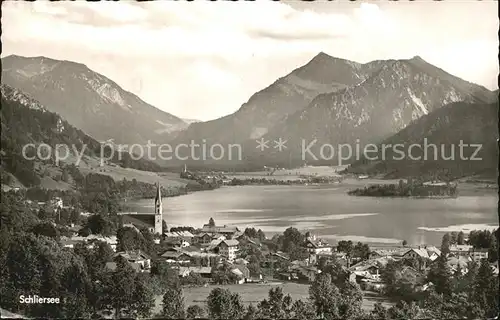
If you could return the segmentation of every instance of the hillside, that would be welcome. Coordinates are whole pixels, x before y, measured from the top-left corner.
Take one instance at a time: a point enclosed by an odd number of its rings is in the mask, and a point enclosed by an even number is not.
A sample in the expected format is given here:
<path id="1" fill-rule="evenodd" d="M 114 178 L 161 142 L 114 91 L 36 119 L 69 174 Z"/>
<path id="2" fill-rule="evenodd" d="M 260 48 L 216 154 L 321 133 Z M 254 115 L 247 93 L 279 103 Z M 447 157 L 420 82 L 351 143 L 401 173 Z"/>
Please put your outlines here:
<path id="1" fill-rule="evenodd" d="M 76 162 L 77 156 L 73 149 L 79 153 L 83 151 L 83 160 L 79 165 L 79 170 L 85 174 L 91 172 L 98 172 L 128 179 L 138 178 L 142 181 L 153 183 L 155 179 L 160 181 L 159 175 L 154 172 L 164 171 L 161 167 L 154 163 L 144 160 L 133 160 L 128 153 L 115 151 L 111 160 L 105 162 L 105 166 L 100 167 L 101 144 L 64 120 L 58 114 L 48 111 L 47 107 L 21 91 L 3 84 L 1 84 L 1 124 L 2 184 L 14 186 L 41 186 L 52 189 L 70 189 L 74 181 L 69 173 L 69 165 Z M 43 143 L 49 145 L 54 151 L 57 144 L 67 145 L 70 151 L 68 158 L 58 166 L 53 153 L 49 158 L 45 151 L 40 152 L 44 159 L 46 155 L 48 160 L 42 160 L 35 156 L 35 149 L 30 147 L 25 150 L 28 157 L 36 157 L 32 161 L 23 156 L 23 146 L 30 144 L 38 146 Z M 63 149 L 59 149 L 62 157 L 66 154 Z M 109 150 L 104 150 L 104 155 L 108 158 Z"/>
<path id="2" fill-rule="evenodd" d="M 396 134 L 385 140 L 382 144 L 389 145 L 403 144 L 407 149 L 410 144 L 417 144 L 425 148 L 424 139 L 427 139 L 427 145 L 433 144 L 437 145 L 437 160 L 432 146 L 427 148 L 427 161 L 423 149 L 417 148 L 412 149 L 412 157 L 416 159 L 422 156 L 422 160 L 413 160 L 406 157 L 401 160 L 395 160 L 401 157 L 391 149 L 387 150 L 385 160 L 371 161 L 364 159 L 353 163 L 346 171 L 350 173 L 374 175 L 383 175 L 387 178 L 396 178 L 412 176 L 446 179 L 453 179 L 475 175 L 486 177 L 496 178 L 499 157 L 497 140 L 499 136 L 498 129 L 498 103 L 487 104 L 483 103 L 472 104 L 463 102 L 457 102 L 445 106 L 419 119 Z M 460 140 L 465 144 L 483 145 L 474 157 L 483 160 L 461 160 L 470 157 L 476 152 L 476 147 L 464 147 L 463 158 L 460 154 Z M 441 147 L 445 149 L 444 158 L 442 154 Z M 453 160 L 446 160 L 453 156 Z M 380 160 L 383 154 L 379 153 Z"/>
<path id="3" fill-rule="evenodd" d="M 148 140 L 162 142 L 174 135 L 176 131 L 186 128 L 188 124 L 181 119 L 158 109 L 148 104 L 135 95 L 123 89 L 113 81 L 81 64 L 73 62 L 56 60 L 43 57 L 24 57 L 12 55 L 2 59 L 2 83 L 17 88 L 30 95 L 51 111 L 57 113 L 65 120 L 94 138 L 100 141 L 112 139 L 117 143 L 124 144 L 132 144 L 136 143 L 145 144 Z"/>

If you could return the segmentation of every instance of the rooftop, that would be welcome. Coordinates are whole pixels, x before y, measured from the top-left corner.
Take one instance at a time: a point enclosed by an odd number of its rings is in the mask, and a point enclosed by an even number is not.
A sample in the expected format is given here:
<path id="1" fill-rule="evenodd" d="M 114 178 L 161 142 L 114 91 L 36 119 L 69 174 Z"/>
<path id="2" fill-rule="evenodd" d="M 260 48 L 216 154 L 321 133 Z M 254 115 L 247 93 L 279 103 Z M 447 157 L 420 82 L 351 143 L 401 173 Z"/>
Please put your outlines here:
<path id="1" fill-rule="evenodd" d="M 238 228 L 235 226 L 224 225 L 222 226 L 211 226 L 207 224 L 204 224 L 201 230 L 202 232 L 217 233 L 234 233 L 238 231 Z"/>
<path id="2" fill-rule="evenodd" d="M 154 227 L 155 223 L 155 215 L 153 214 L 124 214 L 120 216 L 121 218 L 122 224 L 132 224 L 139 228 L 145 227 L 148 228 Z"/>
<path id="3" fill-rule="evenodd" d="M 167 237 L 171 237 L 169 238 L 176 237 L 180 237 L 193 238 L 194 236 L 193 234 L 188 231 L 179 231 L 175 232 L 166 232 L 163 234 Z"/>
<path id="4" fill-rule="evenodd" d="M 152 259 L 147 254 L 139 250 L 137 251 L 132 251 L 118 252 L 114 255 L 115 257 L 120 256 L 121 256 L 127 260 L 135 260 Z"/>

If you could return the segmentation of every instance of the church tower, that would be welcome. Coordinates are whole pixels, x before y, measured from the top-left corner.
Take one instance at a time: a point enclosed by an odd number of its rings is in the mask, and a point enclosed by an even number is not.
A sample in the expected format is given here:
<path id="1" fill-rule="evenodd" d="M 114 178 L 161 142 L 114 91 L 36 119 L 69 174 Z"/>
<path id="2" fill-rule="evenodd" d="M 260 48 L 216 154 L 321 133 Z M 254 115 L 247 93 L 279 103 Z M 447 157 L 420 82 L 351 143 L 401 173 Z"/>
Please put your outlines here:
<path id="1" fill-rule="evenodd" d="M 163 223 L 162 211 L 162 201 L 160 188 L 160 184 L 158 182 L 157 186 L 157 190 L 155 200 L 155 233 L 162 235 L 163 235 L 163 231 L 162 229 Z"/>

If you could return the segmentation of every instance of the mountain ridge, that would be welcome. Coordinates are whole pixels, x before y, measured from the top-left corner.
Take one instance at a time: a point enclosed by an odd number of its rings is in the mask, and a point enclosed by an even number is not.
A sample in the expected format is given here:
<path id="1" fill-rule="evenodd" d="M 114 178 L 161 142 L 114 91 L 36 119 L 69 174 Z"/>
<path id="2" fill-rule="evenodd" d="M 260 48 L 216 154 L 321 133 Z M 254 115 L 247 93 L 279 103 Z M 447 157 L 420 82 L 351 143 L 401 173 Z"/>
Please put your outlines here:
<path id="1" fill-rule="evenodd" d="M 149 140 L 160 142 L 170 138 L 164 134 L 184 129 L 187 125 L 182 119 L 161 110 L 147 103 L 133 93 L 122 88 L 113 80 L 92 70 L 82 63 L 64 60 L 58 60 L 41 56 L 37 57 L 25 57 L 13 55 L 2 58 L 2 82 L 26 92 L 46 106 L 51 107 L 50 111 L 56 112 L 71 123 L 100 141 L 112 139 L 120 143 L 145 143 Z"/>
<path id="2" fill-rule="evenodd" d="M 422 116 L 446 104 L 459 101 L 476 102 L 490 102 L 494 100 L 493 93 L 483 87 L 469 83 L 440 69 L 426 72 L 433 66 L 420 58 L 414 59 L 376 61 L 364 65 L 373 72 L 365 80 L 355 85 L 334 92 L 318 94 L 307 107 L 285 118 L 267 134 L 263 136 L 264 140 L 272 141 L 281 138 L 289 142 L 288 154 L 284 155 L 278 150 L 269 150 L 265 156 L 254 152 L 247 161 L 252 162 L 268 160 L 267 164 L 288 165 L 293 157 L 294 165 L 301 165 L 304 161 L 318 161 L 313 156 L 308 159 L 301 159 L 299 141 L 308 141 L 317 140 L 319 144 L 337 145 L 346 143 L 353 146 L 357 140 L 361 140 L 361 145 L 378 142 L 394 134 Z M 255 142 L 248 141 L 244 149 L 249 151 Z M 320 163 L 328 165 L 328 160 Z"/>

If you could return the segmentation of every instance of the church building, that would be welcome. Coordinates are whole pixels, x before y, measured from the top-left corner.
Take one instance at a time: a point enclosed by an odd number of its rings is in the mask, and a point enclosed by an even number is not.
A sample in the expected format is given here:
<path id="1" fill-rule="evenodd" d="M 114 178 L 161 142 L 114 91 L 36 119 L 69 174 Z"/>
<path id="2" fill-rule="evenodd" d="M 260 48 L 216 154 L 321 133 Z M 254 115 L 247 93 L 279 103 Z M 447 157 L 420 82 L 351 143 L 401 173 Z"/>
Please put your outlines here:
<path id="1" fill-rule="evenodd" d="M 162 205 L 161 188 L 159 182 L 156 189 L 155 204 L 155 209 L 154 213 L 148 213 L 144 214 L 138 213 L 118 213 L 121 217 L 121 225 L 124 227 L 132 227 L 138 230 L 145 228 L 147 228 L 151 233 L 163 236 L 163 221 L 162 212 L 163 214 Z"/>

